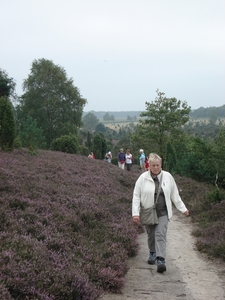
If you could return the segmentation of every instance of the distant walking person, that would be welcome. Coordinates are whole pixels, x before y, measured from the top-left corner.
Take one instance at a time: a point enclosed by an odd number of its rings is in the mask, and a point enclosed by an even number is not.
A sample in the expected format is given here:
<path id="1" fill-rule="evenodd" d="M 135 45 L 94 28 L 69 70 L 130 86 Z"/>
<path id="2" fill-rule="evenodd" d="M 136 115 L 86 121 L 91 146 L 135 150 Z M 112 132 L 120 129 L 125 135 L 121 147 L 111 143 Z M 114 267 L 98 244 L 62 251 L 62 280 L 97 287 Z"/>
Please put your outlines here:
<path id="1" fill-rule="evenodd" d="M 95 159 L 95 157 L 92 151 L 88 156 L 88 158 L 92 158 Z"/>
<path id="2" fill-rule="evenodd" d="M 112 158 L 112 154 L 110 150 L 107 154 L 106 152 L 105 160 L 110 163 L 111 163 Z"/>
<path id="3" fill-rule="evenodd" d="M 145 157 L 144 150 L 142 149 L 139 150 L 140 154 L 139 161 L 141 169 L 142 174 L 144 171 L 145 173 Z"/>
<path id="4" fill-rule="evenodd" d="M 118 154 L 117 159 L 118 157 L 118 164 L 119 168 L 123 169 L 124 171 L 125 161 L 126 159 L 125 154 L 123 148 L 121 148 L 119 153 Z"/>
<path id="5" fill-rule="evenodd" d="M 125 162 L 127 171 L 130 171 L 131 170 L 132 162 L 132 154 L 130 153 L 130 149 L 127 149 L 126 151 L 125 158 L 126 158 Z"/>

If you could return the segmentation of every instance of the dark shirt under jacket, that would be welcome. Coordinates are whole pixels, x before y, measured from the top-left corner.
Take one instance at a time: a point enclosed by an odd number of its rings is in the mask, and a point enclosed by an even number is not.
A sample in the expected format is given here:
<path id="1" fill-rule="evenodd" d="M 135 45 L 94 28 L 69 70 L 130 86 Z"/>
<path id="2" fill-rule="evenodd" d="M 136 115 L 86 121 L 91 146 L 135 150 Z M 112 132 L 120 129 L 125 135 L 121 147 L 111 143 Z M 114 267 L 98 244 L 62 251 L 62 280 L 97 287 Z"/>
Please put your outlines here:
<path id="1" fill-rule="evenodd" d="M 156 209 L 158 217 L 162 216 L 167 215 L 167 209 L 165 199 L 164 193 L 162 188 L 161 187 L 160 193 L 158 199 L 157 206 L 156 204 Z M 155 185 L 155 200 L 158 192 L 159 184 L 159 182 L 158 177 L 153 177 L 153 178 Z"/>

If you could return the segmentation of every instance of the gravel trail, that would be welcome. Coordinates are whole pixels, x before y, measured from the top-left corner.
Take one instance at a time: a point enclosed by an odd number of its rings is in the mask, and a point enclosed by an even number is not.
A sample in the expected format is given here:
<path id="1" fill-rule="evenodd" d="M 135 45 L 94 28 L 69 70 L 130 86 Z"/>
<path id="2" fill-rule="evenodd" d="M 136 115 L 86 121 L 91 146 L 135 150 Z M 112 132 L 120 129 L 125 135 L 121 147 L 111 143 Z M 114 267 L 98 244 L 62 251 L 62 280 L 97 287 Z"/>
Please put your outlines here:
<path id="1" fill-rule="evenodd" d="M 148 265 L 147 260 L 148 256 L 147 239 L 146 233 L 140 234 L 139 239 L 140 249 L 137 256 L 129 260 L 129 270 L 125 278 L 125 286 L 122 294 L 106 294 L 99 298 L 99 300 L 142 300 L 146 299 L 157 300 L 172 300 L 176 299 L 189 300 L 221 300 L 225 299 L 225 263 L 220 260 L 208 258 L 206 255 L 200 253 L 195 246 L 195 238 L 191 234 L 193 226 L 190 219 L 175 211 L 171 221 L 169 225 L 167 237 L 167 254 L 166 261 L 167 271 L 162 274 L 156 272 L 156 265 Z"/>

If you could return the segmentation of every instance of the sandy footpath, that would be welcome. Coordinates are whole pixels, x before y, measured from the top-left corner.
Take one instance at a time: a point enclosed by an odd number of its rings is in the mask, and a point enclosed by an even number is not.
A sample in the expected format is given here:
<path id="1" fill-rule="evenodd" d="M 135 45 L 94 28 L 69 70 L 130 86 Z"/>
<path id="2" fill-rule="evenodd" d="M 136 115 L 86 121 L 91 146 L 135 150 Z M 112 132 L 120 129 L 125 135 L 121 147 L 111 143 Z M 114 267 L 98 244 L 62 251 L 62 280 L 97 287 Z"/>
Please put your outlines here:
<path id="1" fill-rule="evenodd" d="M 147 239 L 146 233 L 141 234 L 139 237 L 140 250 L 136 257 L 129 260 L 129 270 L 125 278 L 125 286 L 122 294 L 106 294 L 99 298 L 99 300 L 140 300 L 144 299 L 159 300 L 172 300 L 176 299 L 195 300 L 206 300 L 210 299 L 221 300 L 225 299 L 225 263 L 218 260 L 214 260 L 208 259 L 206 255 L 199 253 L 194 244 L 196 239 L 191 235 L 192 228 L 191 219 L 184 216 L 178 212 L 173 212 L 175 213 L 169 225 L 167 240 L 167 254 L 166 261 L 167 271 L 162 274 L 156 272 L 156 265 L 148 265 L 147 260 L 148 256 Z"/>

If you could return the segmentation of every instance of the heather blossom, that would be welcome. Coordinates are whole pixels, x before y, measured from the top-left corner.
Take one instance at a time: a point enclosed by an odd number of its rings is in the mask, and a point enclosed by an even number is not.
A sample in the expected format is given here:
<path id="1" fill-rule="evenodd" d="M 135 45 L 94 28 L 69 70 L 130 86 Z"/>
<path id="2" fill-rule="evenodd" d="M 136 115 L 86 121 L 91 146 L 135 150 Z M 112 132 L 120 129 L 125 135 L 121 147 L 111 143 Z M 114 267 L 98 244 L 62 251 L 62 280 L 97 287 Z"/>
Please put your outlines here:
<path id="1" fill-rule="evenodd" d="M 0 299 L 42 299 L 46 300 L 61 299 L 83 299 L 90 300 L 95 299 L 105 291 L 120 292 L 124 284 L 124 276 L 127 271 L 127 257 L 136 255 L 138 249 L 137 236 L 140 229 L 131 224 L 130 212 L 132 189 L 137 176 L 135 172 L 127 174 L 116 167 L 99 160 L 85 161 L 82 156 L 50 151 L 40 151 L 38 156 L 32 156 L 25 150 L 16 150 L 11 153 L 1 153 L 0 160 L 0 205 L 0 241 L 1 245 L 0 260 Z"/>
<path id="2" fill-rule="evenodd" d="M 142 226 L 134 226 L 131 217 L 131 203 L 133 188 L 140 172 L 134 165 L 130 173 L 102 160 L 93 160 L 77 155 L 51 151 L 40 150 L 38 155 L 34 156 L 30 155 L 26 149 L 9 152 L 0 152 L 0 284 L 0 300 L 25 299 L 56 300 L 60 299 L 95 300 L 102 294 L 106 292 L 121 293 L 124 283 L 124 277 L 128 269 L 128 258 L 136 255 L 138 250 L 137 236 L 144 231 Z M 225 202 L 205 204 L 205 196 L 208 191 L 208 186 L 196 182 L 190 179 L 175 176 L 178 185 L 182 187 L 182 197 L 191 209 L 192 219 L 202 225 L 195 233 L 198 237 L 197 245 L 198 249 L 225 259 L 224 254 L 225 227 L 224 220 Z"/>

